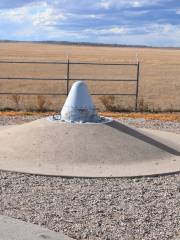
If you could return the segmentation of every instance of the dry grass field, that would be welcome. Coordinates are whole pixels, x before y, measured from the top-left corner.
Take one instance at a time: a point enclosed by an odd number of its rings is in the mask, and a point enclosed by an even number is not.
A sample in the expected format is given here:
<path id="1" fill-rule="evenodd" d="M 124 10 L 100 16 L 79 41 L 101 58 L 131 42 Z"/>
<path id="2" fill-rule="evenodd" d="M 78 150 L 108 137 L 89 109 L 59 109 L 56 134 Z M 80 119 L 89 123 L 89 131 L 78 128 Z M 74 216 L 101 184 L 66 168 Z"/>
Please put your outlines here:
<path id="1" fill-rule="evenodd" d="M 140 110 L 163 111 L 176 111 L 180 110 L 180 50 L 165 49 L 131 48 L 98 47 L 90 46 L 75 46 L 48 44 L 16 43 L 0 43 L 0 60 L 43 61 L 66 61 L 68 56 L 71 61 L 92 61 L 110 63 L 135 63 L 137 53 L 140 63 L 140 71 L 139 94 L 138 104 Z M 101 66 L 79 65 L 70 65 L 70 78 L 83 79 L 103 78 L 105 80 L 100 82 L 94 81 L 87 81 L 91 93 L 135 93 L 136 87 L 135 83 L 131 82 L 109 82 L 105 79 L 132 79 L 136 78 L 136 67 Z M 67 65 L 12 64 L 0 63 L 0 77 L 18 77 L 57 78 L 66 78 Z M 10 108 L 31 110 L 35 109 L 44 110 L 42 109 L 55 110 L 60 108 L 65 100 L 65 96 L 22 96 L 12 95 L 14 96 L 0 95 L 0 109 Z M 50 81 L 10 80 L 0 79 L 0 92 L 28 92 L 51 93 L 64 93 L 66 90 L 66 81 Z M 123 110 L 121 109 L 133 110 L 135 103 L 135 96 L 109 97 L 93 96 L 98 109 L 103 110 Z"/>

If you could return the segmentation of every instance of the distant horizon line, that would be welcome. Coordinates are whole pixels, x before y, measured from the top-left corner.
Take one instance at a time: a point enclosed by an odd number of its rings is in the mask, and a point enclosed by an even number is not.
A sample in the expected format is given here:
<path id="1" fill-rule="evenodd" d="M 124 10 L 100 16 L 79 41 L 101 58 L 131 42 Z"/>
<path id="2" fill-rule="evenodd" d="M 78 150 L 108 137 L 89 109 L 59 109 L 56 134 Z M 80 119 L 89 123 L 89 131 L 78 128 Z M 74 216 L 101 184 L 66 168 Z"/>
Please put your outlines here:
<path id="1" fill-rule="evenodd" d="M 14 40 L 2 39 L 1 41 L 0 39 L 0 43 L 4 42 L 25 43 L 38 43 L 51 44 L 66 45 L 70 45 L 91 46 L 108 47 L 126 47 L 135 48 L 133 47 L 142 48 L 151 48 L 160 49 L 158 48 L 167 49 L 180 49 L 180 47 L 166 46 L 167 47 L 161 46 L 155 46 L 147 45 L 143 45 L 125 44 L 107 43 L 102 43 L 84 42 L 77 42 L 67 41 L 49 40 Z"/>

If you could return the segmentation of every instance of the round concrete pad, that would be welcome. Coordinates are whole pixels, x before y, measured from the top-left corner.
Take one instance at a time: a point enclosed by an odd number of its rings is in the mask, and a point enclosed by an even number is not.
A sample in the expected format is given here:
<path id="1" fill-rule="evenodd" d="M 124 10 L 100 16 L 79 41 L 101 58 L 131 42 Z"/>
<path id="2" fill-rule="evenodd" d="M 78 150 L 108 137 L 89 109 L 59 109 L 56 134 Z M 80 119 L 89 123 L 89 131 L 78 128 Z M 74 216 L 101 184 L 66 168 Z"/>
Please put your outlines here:
<path id="1" fill-rule="evenodd" d="M 148 175 L 167 173 L 180 171 L 180 135 L 175 134 L 171 134 L 171 139 L 176 137 L 177 143 L 163 137 L 156 132 L 145 130 L 141 130 L 127 126 L 118 122 L 114 121 L 104 124 L 74 124 L 50 121 L 46 118 L 28 123 L 0 131 L 0 169 L 14 171 L 47 175 L 70 176 L 93 177 L 114 177 Z"/>
<path id="2" fill-rule="evenodd" d="M 0 130 L 1 130 L 9 128 L 16 126 L 18 125 L 2 125 L 1 127 L 0 125 Z"/>
<path id="3" fill-rule="evenodd" d="M 0 239 L 3 240 L 45 240 L 43 239 L 50 240 L 73 240 L 62 233 L 56 233 L 47 229 L 38 226 L 33 224 L 28 223 L 18 220 L 8 217 L 0 215 Z"/>

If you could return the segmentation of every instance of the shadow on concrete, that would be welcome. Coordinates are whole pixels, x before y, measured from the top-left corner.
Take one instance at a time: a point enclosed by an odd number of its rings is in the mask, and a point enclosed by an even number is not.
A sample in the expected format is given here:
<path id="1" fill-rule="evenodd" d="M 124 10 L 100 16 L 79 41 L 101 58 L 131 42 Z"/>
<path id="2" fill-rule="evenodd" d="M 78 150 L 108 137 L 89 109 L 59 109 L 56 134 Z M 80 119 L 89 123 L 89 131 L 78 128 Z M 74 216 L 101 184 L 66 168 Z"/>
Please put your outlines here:
<path id="1" fill-rule="evenodd" d="M 143 134 L 138 131 L 116 121 L 112 121 L 112 122 L 107 123 L 107 125 L 117 130 L 127 134 L 138 139 L 154 146 L 162 150 L 174 155 L 179 156 L 180 156 L 180 152 L 175 149 L 164 144 L 148 136 Z"/>

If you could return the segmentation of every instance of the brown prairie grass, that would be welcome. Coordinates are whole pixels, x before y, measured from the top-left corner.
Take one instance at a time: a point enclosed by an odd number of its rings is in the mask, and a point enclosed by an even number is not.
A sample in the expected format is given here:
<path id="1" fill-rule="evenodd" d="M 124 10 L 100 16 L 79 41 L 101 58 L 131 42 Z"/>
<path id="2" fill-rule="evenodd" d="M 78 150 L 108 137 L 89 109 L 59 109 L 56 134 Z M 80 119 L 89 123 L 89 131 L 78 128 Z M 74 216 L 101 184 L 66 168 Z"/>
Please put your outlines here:
<path id="1" fill-rule="evenodd" d="M 12 95 L 11 98 L 13 102 L 14 102 L 16 106 L 16 110 L 20 109 L 19 108 L 20 100 L 21 100 L 21 96 L 19 95 Z"/>
<path id="2" fill-rule="evenodd" d="M 42 96 L 37 96 L 37 100 L 38 110 L 42 112 L 45 110 L 45 106 L 46 102 L 45 98 Z"/>
<path id="3" fill-rule="evenodd" d="M 0 43 L 0 59 L 6 60 L 39 61 L 66 61 L 68 55 L 71 61 L 93 61 L 109 63 L 125 62 L 128 63 L 136 62 L 136 55 L 137 53 L 140 63 L 139 97 L 138 101 L 140 110 L 153 111 L 180 111 L 180 50 L 176 49 L 128 48 L 97 47 L 87 46 L 69 46 L 50 44 L 14 43 Z M 99 82 L 87 81 L 88 86 L 91 93 L 134 93 L 136 85 L 131 83 L 109 82 L 105 79 L 125 79 L 136 77 L 136 68 L 99 67 L 95 66 L 70 65 L 70 77 L 80 79 L 85 79 L 102 78 L 106 80 Z M 67 65 L 51 65 L 25 64 L 21 65 L 15 64 L 0 64 L 0 77 L 26 77 L 49 78 L 66 78 Z M 66 92 L 66 81 L 20 81 L 0 80 L 0 92 L 18 92 L 59 93 Z M 127 109 L 132 110 L 135 104 L 135 99 L 132 95 L 113 98 L 113 104 L 107 105 L 106 98 L 98 97 L 94 97 L 97 108 L 103 111 Z M 18 104 L 20 109 L 38 109 L 37 97 L 23 97 L 23 99 L 16 104 L 16 109 Z M 63 103 L 66 97 L 54 97 L 50 96 L 47 100 L 43 107 L 54 110 L 58 109 Z M 0 96 L 0 108 L 12 108 L 12 100 L 7 96 Z M 49 101 L 53 104 L 48 104 Z"/>

